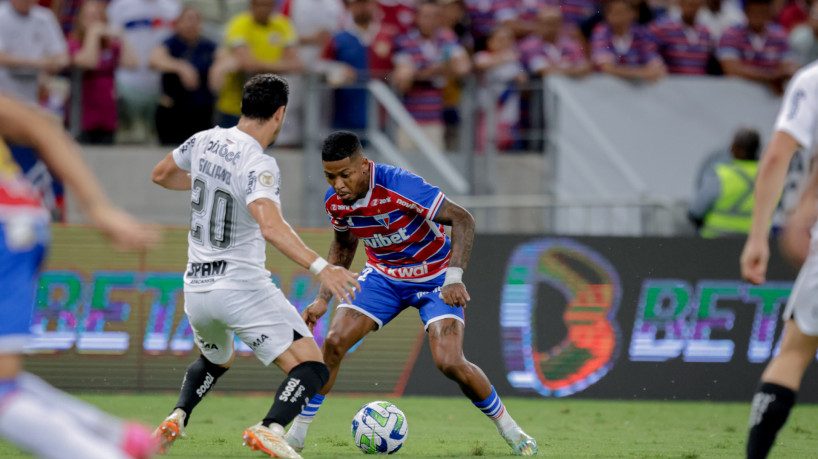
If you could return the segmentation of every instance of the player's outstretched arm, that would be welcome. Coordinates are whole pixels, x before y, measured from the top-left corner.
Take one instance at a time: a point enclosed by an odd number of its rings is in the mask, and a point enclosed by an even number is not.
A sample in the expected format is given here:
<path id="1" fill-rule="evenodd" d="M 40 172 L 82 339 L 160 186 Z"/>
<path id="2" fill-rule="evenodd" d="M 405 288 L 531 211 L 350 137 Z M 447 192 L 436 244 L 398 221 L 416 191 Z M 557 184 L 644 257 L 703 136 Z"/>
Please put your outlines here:
<path id="1" fill-rule="evenodd" d="M 358 238 L 349 231 L 339 231 L 335 230 L 334 237 L 329 250 L 328 262 L 333 265 L 340 266 L 348 269 L 354 259 L 358 244 Z M 302 313 L 302 317 L 307 325 L 312 329 L 320 318 L 325 314 L 332 299 L 333 293 L 326 284 L 322 284 L 315 301 L 306 308 Z"/>
<path id="2" fill-rule="evenodd" d="M 189 172 L 179 167 L 174 160 L 172 152 L 167 154 L 153 169 L 151 178 L 153 182 L 167 189 L 183 191 L 182 190 L 191 190 L 191 178 Z"/>
<path id="3" fill-rule="evenodd" d="M 11 141 L 32 146 L 54 174 L 60 178 L 76 196 L 81 207 L 90 219 L 118 248 L 133 249 L 147 248 L 158 241 L 157 229 L 140 224 L 130 215 L 113 206 L 108 199 L 99 183 L 84 161 L 75 142 L 49 117 L 11 98 L 0 96 L 0 136 Z"/>
<path id="4" fill-rule="evenodd" d="M 451 226 L 451 255 L 440 297 L 448 304 L 452 306 L 465 307 L 470 298 L 462 281 L 463 270 L 467 267 L 473 245 L 475 222 L 473 216 L 464 208 L 446 198 L 434 219 L 436 223 Z"/>
<path id="5" fill-rule="evenodd" d="M 756 179 L 754 194 L 755 202 L 753 212 L 751 228 L 740 259 L 742 277 L 749 282 L 757 285 L 765 282 L 767 265 L 769 257 L 769 245 L 768 241 L 772 216 L 780 198 L 789 164 L 799 145 L 795 138 L 787 132 L 779 130 L 775 132 L 761 159 Z"/>
<path id="6" fill-rule="evenodd" d="M 355 297 L 355 293 L 360 287 L 357 280 L 357 273 L 353 273 L 342 267 L 331 265 L 305 244 L 289 224 L 284 219 L 278 204 L 267 198 L 260 198 L 248 204 L 248 209 L 259 224 L 263 238 L 275 247 L 282 253 L 296 263 L 305 268 L 309 268 L 330 291 L 338 298 L 345 298 L 348 302 Z"/>

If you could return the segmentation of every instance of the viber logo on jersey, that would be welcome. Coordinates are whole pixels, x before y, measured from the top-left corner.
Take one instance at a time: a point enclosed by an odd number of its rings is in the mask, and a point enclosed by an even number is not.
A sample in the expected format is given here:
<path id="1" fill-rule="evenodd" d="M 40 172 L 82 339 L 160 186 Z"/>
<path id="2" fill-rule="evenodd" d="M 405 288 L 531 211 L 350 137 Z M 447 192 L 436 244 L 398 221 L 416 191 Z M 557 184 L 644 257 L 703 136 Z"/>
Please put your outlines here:
<path id="1" fill-rule="evenodd" d="M 362 239 L 365 245 L 371 248 L 382 248 L 405 242 L 410 237 L 406 233 L 406 228 L 401 228 L 398 232 L 387 236 L 376 234 L 372 237 Z"/>

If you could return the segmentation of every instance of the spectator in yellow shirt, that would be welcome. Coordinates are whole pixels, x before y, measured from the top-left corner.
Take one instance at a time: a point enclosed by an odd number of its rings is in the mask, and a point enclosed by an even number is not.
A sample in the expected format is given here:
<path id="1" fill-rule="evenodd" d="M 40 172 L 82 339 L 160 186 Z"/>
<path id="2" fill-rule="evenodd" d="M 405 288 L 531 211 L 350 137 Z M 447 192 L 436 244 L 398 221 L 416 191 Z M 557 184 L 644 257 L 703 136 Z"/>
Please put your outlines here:
<path id="1" fill-rule="evenodd" d="M 217 103 L 219 117 L 218 124 L 222 127 L 232 127 L 236 125 L 240 116 L 242 88 L 245 81 L 256 73 L 296 73 L 302 71 L 302 64 L 297 53 L 297 34 L 289 19 L 281 14 L 274 14 L 276 0 L 251 0 L 249 11 L 237 15 L 226 25 L 224 46 L 232 59 L 236 62 L 238 70 L 227 75 L 221 90 Z"/>

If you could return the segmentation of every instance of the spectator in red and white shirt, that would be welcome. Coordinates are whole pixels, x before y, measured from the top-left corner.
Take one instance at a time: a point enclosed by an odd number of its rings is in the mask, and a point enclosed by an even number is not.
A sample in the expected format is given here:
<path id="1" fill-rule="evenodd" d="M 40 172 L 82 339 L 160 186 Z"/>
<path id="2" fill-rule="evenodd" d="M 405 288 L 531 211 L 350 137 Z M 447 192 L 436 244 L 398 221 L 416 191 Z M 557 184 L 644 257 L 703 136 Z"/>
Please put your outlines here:
<path id="1" fill-rule="evenodd" d="M 718 56 L 726 75 L 738 77 L 766 84 L 776 91 L 782 91 L 784 82 L 790 78 L 797 69 L 797 59 L 789 47 L 787 34 L 782 27 L 772 22 L 772 8 L 769 0 L 747 0 L 745 11 L 747 18 L 747 25 L 736 26 L 729 29 L 722 35 L 719 46 Z"/>
<path id="2" fill-rule="evenodd" d="M 627 0 L 608 0 L 605 9 L 605 21 L 596 26 L 592 34 L 592 60 L 595 66 L 603 72 L 615 76 L 630 79 L 649 81 L 656 81 L 667 75 L 667 69 L 659 53 L 654 37 L 643 27 L 634 22 L 636 18 L 635 7 Z"/>
<path id="3" fill-rule="evenodd" d="M 405 34 L 415 25 L 416 5 L 414 0 L 378 0 L 378 4 L 381 12 L 380 22 L 384 24 L 398 29 L 400 34 Z"/>
<path id="4" fill-rule="evenodd" d="M 707 74 L 708 61 L 714 45 L 709 32 L 705 26 L 696 23 L 697 14 L 702 6 L 702 0 L 679 0 L 680 18 L 676 19 L 666 16 L 657 20 L 650 24 L 649 29 L 656 38 L 660 53 L 671 74 L 702 75 Z"/>
<path id="5" fill-rule="evenodd" d="M 466 51 L 457 41 L 456 37 L 452 31 L 440 26 L 440 8 L 435 1 L 425 1 L 419 5 L 416 20 L 416 28 L 396 40 L 395 67 L 393 81 L 397 88 L 404 96 L 404 104 L 411 115 L 424 129 L 430 140 L 443 150 L 443 130 L 442 115 L 443 109 L 442 90 L 445 85 L 447 76 L 457 78 L 465 76 L 470 71 L 470 62 Z M 398 145 L 403 149 L 410 149 L 412 142 L 399 132 Z"/>
<path id="6" fill-rule="evenodd" d="M 590 64 L 586 58 L 585 53 L 578 42 L 564 33 L 562 12 L 559 7 L 547 7 L 540 10 L 536 19 L 536 34 L 532 35 L 520 42 L 519 46 L 522 61 L 529 74 L 543 76 L 558 74 L 574 77 L 584 76 L 591 70 Z"/>

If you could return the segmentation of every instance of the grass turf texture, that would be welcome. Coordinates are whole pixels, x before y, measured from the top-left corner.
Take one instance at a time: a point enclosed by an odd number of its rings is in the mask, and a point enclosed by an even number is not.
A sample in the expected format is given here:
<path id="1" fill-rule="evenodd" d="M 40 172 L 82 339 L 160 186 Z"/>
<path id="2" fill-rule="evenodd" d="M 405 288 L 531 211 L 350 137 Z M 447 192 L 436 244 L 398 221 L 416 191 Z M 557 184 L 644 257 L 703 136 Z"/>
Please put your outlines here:
<path id="1" fill-rule="evenodd" d="M 507 399 L 506 406 L 521 426 L 539 441 L 539 456 L 566 458 L 594 457 L 699 458 L 743 456 L 749 403 L 669 402 Z M 511 450 L 498 435 L 492 423 L 464 398 L 407 397 L 392 400 L 407 416 L 409 431 L 407 442 L 398 453 L 397 457 L 427 457 L 510 456 Z M 234 458 L 265 457 L 241 446 L 241 431 L 262 418 L 269 406 L 271 397 L 216 396 L 208 397 L 197 409 L 187 430 L 188 438 L 176 442 L 167 458 Z M 304 454 L 307 458 L 365 457 L 353 444 L 350 428 L 351 418 L 362 405 L 376 398 L 329 397 L 312 424 Z M 808 458 L 818 456 L 818 406 L 805 405 L 796 407 L 773 452 L 772 457 Z M 82 398 L 117 415 L 157 425 L 175 403 L 175 397 L 160 395 L 83 395 Z M 0 440 L 0 458 L 28 457 Z"/>

